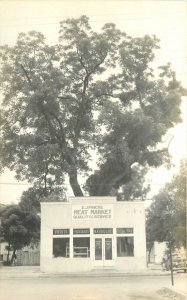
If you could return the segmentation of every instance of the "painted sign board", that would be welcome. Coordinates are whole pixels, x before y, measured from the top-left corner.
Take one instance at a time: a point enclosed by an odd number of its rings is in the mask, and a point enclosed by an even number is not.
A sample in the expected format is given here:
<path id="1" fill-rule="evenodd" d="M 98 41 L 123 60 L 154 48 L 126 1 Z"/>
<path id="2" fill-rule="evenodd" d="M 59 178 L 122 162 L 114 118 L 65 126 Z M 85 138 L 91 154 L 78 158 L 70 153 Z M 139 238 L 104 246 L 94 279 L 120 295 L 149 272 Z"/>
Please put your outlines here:
<path id="1" fill-rule="evenodd" d="M 117 228 L 116 230 L 117 234 L 132 234 L 133 232 L 133 228 Z"/>
<path id="2" fill-rule="evenodd" d="M 90 229 L 84 228 L 80 228 L 76 229 L 73 229 L 73 234 L 90 234 Z"/>
<path id="3" fill-rule="evenodd" d="M 53 229 L 53 235 L 69 235 L 70 231 L 69 229 Z"/>
<path id="4" fill-rule="evenodd" d="M 113 234 L 113 228 L 94 228 L 94 234 Z"/>
<path id="5" fill-rule="evenodd" d="M 113 205 L 111 204 L 102 204 L 97 205 L 91 204 L 93 205 L 73 205 L 72 208 L 72 219 L 75 220 L 81 220 L 100 219 L 113 219 Z"/>

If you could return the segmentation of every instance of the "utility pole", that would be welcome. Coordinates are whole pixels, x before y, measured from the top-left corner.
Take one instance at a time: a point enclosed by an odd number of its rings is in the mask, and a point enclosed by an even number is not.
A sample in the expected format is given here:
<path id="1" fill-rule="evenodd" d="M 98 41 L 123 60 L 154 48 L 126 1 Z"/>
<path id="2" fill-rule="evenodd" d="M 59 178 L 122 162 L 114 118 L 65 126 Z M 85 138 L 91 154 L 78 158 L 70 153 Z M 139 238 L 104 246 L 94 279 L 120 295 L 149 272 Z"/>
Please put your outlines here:
<path id="1" fill-rule="evenodd" d="M 171 280 L 172 286 L 174 286 L 174 282 L 173 269 L 172 253 L 172 245 L 170 240 L 169 242 L 169 251 L 170 265 L 171 276 Z"/>
<path id="2" fill-rule="evenodd" d="M 171 275 L 171 282 L 172 286 L 174 286 L 174 282 L 173 267 L 172 250 L 174 245 L 173 234 L 173 221 L 172 216 L 173 216 L 172 212 L 166 212 L 165 215 L 166 221 L 167 219 L 168 231 L 168 235 L 167 239 L 169 250 L 169 260 Z"/>
<path id="3" fill-rule="evenodd" d="M 0 219 L 0 266 L 1 264 L 1 217 Z"/>

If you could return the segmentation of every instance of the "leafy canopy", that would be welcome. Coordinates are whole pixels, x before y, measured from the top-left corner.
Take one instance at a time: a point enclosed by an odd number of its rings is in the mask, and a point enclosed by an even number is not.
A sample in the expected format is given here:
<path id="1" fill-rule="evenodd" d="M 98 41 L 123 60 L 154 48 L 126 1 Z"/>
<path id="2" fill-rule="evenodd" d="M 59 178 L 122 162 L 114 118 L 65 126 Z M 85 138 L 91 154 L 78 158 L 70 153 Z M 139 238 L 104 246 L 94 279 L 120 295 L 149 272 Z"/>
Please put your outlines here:
<path id="1" fill-rule="evenodd" d="M 79 183 L 78 176 L 87 176 L 86 187 L 87 192 L 92 195 L 109 195 L 113 187 L 124 185 L 133 180 L 133 176 L 138 177 L 133 168 L 134 163 L 141 168 L 156 167 L 168 162 L 168 156 L 167 149 L 161 149 L 159 145 L 168 129 L 181 121 L 180 110 L 181 96 L 185 93 L 169 65 L 158 68 L 159 75 L 155 78 L 152 66 L 155 55 L 155 50 L 159 48 L 158 39 L 147 35 L 141 38 L 133 38 L 117 29 L 115 25 L 110 23 L 104 25 L 100 32 L 94 32 L 91 28 L 87 17 L 83 16 L 78 19 L 68 19 L 60 23 L 59 40 L 58 45 L 51 46 L 47 45 L 43 34 L 33 31 L 27 33 L 20 33 L 14 47 L 2 46 L 0 50 L 1 67 L 0 80 L 4 97 L 1 112 L 1 119 L 0 123 L 3 142 L 1 146 L 2 162 L 2 167 L 7 167 L 15 171 L 18 180 L 27 180 L 47 190 L 54 185 L 63 185 L 66 174 L 75 196 L 83 196 L 83 191 Z M 93 163 L 97 157 L 97 170 L 93 171 Z"/>
<path id="2" fill-rule="evenodd" d="M 49 202 L 66 201 L 66 195 L 64 191 L 65 190 L 60 187 L 53 187 L 47 190 L 41 187 L 37 186 L 33 186 L 28 189 L 22 193 L 20 200 L 19 205 L 22 210 L 26 212 L 31 212 L 35 214 L 39 213 L 40 211 L 40 202 Z"/>
<path id="3" fill-rule="evenodd" d="M 3 209 L 1 213 L 1 222 L 2 236 L 3 238 L 13 250 L 13 255 L 11 260 L 13 260 L 16 250 L 21 249 L 25 246 L 28 246 L 31 242 L 35 243 L 39 241 L 40 231 L 40 221 L 39 217 L 35 214 L 30 212 L 25 212 L 17 205 L 11 205 Z"/>
<path id="4" fill-rule="evenodd" d="M 162 242 L 165 241 L 169 242 L 172 246 L 178 247 L 182 246 L 186 247 L 186 163 L 184 160 L 181 164 L 181 169 L 180 174 L 175 176 L 172 181 L 165 186 L 156 196 L 153 203 L 152 203 L 148 212 L 146 226 L 147 235 L 147 239 L 149 242 L 154 241 Z"/>

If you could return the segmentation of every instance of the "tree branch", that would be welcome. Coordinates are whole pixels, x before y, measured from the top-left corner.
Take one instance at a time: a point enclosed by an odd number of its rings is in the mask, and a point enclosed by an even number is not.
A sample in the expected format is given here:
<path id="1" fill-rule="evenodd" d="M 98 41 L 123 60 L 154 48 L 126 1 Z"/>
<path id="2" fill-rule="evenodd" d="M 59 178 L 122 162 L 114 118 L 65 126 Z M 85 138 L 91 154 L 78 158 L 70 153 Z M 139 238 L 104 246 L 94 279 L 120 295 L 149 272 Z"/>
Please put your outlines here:
<path id="1" fill-rule="evenodd" d="M 49 162 L 47 162 L 46 169 L 46 170 L 44 174 L 44 188 L 47 193 L 47 176 L 49 173 Z"/>
<path id="2" fill-rule="evenodd" d="M 46 163 L 46 169 L 44 173 L 44 189 L 47 196 L 47 177 L 49 173 L 49 166 L 53 157 L 53 155 L 50 155 L 49 159 Z"/>
<path id="3" fill-rule="evenodd" d="M 163 149 L 152 151 L 144 151 L 143 155 L 146 154 L 157 154 L 165 152 L 169 151 L 168 150 L 168 148 L 163 148 Z"/>
<path id="4" fill-rule="evenodd" d="M 77 49 L 77 51 L 78 57 L 80 62 L 82 66 L 85 70 L 86 71 L 86 75 L 83 82 L 82 99 L 81 104 L 80 102 L 79 108 L 76 125 L 75 128 L 75 139 L 74 146 L 77 147 L 77 145 L 79 137 L 81 130 L 82 119 L 83 117 L 86 113 L 86 105 L 88 101 L 89 100 L 85 101 L 86 92 L 88 85 L 90 76 L 94 73 L 97 68 L 103 63 L 107 55 L 106 53 L 105 57 L 97 64 L 96 64 L 92 71 L 88 72 L 87 68 L 83 62 L 82 57 L 83 56 L 79 56 L 79 53 Z"/>
<path id="5" fill-rule="evenodd" d="M 145 105 L 144 105 L 141 92 L 139 88 L 137 80 L 138 80 L 138 76 L 135 80 L 135 84 L 138 96 L 139 100 L 140 106 L 143 110 L 145 109 Z"/>
<path id="6" fill-rule="evenodd" d="M 61 135 L 59 136 L 63 139 L 62 140 L 63 145 L 67 146 L 66 138 L 65 134 L 64 129 L 60 120 L 56 114 L 53 112 L 55 111 L 49 110 L 49 113 L 54 117 L 57 122 L 59 126 Z"/>
<path id="7" fill-rule="evenodd" d="M 114 98 L 116 99 L 120 97 L 118 95 L 114 95 L 109 93 L 103 93 L 99 95 L 95 95 L 97 96 L 94 95 L 95 96 L 91 99 L 95 99 L 100 98 L 104 96 Z"/>
<path id="8" fill-rule="evenodd" d="M 20 66 L 24 74 L 27 79 L 27 80 L 30 85 L 31 87 L 32 85 L 32 83 L 27 71 L 23 66 L 21 63 Z"/>
<path id="9" fill-rule="evenodd" d="M 37 142 L 36 140 L 34 144 L 37 146 L 41 146 L 50 144 L 51 145 L 57 144 L 57 141 L 55 140 L 50 139 L 48 140 Z"/>
<path id="10" fill-rule="evenodd" d="M 48 124 L 49 130 L 51 134 L 52 137 L 56 137 L 57 141 L 59 141 L 59 136 L 56 132 L 56 129 L 55 131 L 52 125 L 51 126 L 51 121 L 48 115 L 45 110 L 44 106 L 40 103 L 38 103 L 38 107 L 41 113 L 42 113 Z"/>

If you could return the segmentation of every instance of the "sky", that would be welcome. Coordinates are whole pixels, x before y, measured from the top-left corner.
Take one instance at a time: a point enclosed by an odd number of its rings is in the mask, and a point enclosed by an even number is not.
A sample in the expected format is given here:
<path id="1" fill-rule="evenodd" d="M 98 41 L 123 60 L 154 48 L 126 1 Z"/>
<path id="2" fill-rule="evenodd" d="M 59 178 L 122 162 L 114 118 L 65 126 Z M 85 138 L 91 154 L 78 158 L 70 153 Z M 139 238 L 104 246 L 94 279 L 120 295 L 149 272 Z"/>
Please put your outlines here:
<path id="1" fill-rule="evenodd" d="M 83 1 L 79 0 L 75 1 L 36 1 L 21 1 L 17 0 L 13 1 L 0 1 L 0 45 L 7 44 L 13 46 L 17 40 L 18 33 L 33 30 L 42 32 L 46 37 L 48 44 L 54 44 L 58 42 L 59 22 L 68 18 L 75 18 L 86 14 L 90 19 L 90 23 L 94 31 L 100 30 L 105 23 L 110 22 L 115 23 L 117 27 L 133 37 L 140 37 L 146 34 L 150 35 L 155 34 L 160 40 L 160 48 L 156 53 L 155 64 L 163 65 L 170 61 L 175 72 L 176 70 L 177 79 L 181 81 L 184 87 L 187 88 L 187 7 L 187 1 L 178 0 L 162 1 L 157 0 L 153 1 L 149 0 L 145 1 L 138 0 L 134 1 L 127 1 L 123 0 L 119 1 L 98 0 L 90 1 Z M 169 148 L 173 163 L 178 167 L 180 159 L 186 155 L 187 144 L 185 128 L 187 123 L 186 117 L 187 107 L 187 99 L 183 98 L 183 103 L 181 107 L 182 111 L 183 122 L 168 132 L 166 139 L 166 144 L 172 138 Z M 8 204 L 11 203 L 18 203 L 22 191 L 28 189 L 29 185 L 25 182 L 16 182 L 11 171 L 5 171 L 0 177 L 0 203 Z M 170 180 L 176 168 L 169 171 L 162 167 L 155 171 L 150 173 L 148 179 L 152 186 L 152 194 L 156 193 L 157 190 L 163 186 L 165 182 Z"/>

